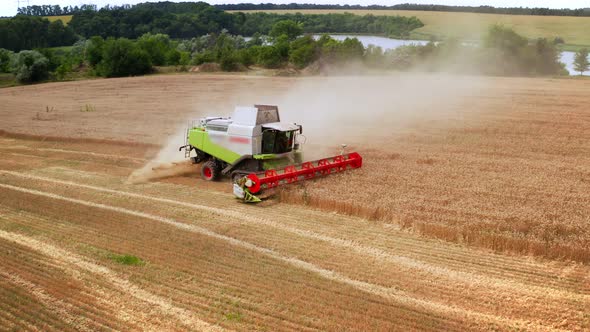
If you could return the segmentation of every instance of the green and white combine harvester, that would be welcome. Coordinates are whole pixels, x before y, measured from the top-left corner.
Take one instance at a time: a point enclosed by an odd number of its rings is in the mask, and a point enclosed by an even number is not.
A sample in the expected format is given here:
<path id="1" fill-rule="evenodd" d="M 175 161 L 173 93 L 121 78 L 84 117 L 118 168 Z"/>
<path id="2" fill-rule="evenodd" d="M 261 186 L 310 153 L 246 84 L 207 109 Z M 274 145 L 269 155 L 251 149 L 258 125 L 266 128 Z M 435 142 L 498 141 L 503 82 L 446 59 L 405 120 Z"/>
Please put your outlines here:
<path id="1" fill-rule="evenodd" d="M 233 182 L 235 196 L 247 202 L 261 202 L 255 195 L 264 189 L 273 188 L 285 183 L 292 183 L 346 170 L 348 168 L 358 168 L 362 166 L 362 157 L 357 153 L 344 153 L 344 146 L 341 155 L 314 161 L 304 162 L 300 138 L 303 132 L 302 125 L 280 122 L 278 106 L 256 105 L 252 107 L 236 107 L 232 117 L 208 117 L 200 119 L 198 124 L 194 123 L 188 128 L 186 144 L 178 150 L 185 150 L 185 156 L 197 164 L 202 163 L 201 175 L 204 180 L 212 181 L 224 176 L 230 176 Z"/>

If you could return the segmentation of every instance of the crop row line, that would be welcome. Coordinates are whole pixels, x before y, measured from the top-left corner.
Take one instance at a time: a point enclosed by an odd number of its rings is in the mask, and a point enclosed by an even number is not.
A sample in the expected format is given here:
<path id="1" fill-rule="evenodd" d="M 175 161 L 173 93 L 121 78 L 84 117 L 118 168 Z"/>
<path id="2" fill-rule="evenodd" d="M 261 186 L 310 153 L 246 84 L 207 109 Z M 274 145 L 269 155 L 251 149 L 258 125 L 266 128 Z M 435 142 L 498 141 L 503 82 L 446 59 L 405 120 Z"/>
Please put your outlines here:
<path id="1" fill-rule="evenodd" d="M 12 190 L 69 202 L 91 207 L 108 210 L 133 216 L 156 221 L 191 232 L 197 233 L 221 240 L 230 244 L 264 254 L 281 261 L 316 274 L 333 281 L 349 285 L 357 289 L 407 305 L 424 309 L 446 315 L 466 316 L 474 319 L 511 326 L 529 327 L 537 324 L 533 322 L 507 318 L 473 311 L 466 309 L 411 297 L 401 291 L 349 278 L 336 272 L 324 269 L 312 264 L 293 257 L 285 256 L 271 249 L 265 248 L 227 236 L 219 234 L 202 227 L 181 223 L 171 219 L 118 207 L 76 199 L 40 191 L 0 183 L 0 187 Z M 95 265 L 90 268 L 98 270 L 100 274 L 109 274 L 105 268 Z M 124 284 L 128 287 L 135 287 L 127 281 L 117 278 L 116 282 Z M 10 234 L 0 231 L 0 237 L 10 238 Z M 537 325 L 536 329 L 551 329 Z M 86 262 L 82 265 L 91 264 Z M 142 290 L 136 289 L 137 293 Z"/>

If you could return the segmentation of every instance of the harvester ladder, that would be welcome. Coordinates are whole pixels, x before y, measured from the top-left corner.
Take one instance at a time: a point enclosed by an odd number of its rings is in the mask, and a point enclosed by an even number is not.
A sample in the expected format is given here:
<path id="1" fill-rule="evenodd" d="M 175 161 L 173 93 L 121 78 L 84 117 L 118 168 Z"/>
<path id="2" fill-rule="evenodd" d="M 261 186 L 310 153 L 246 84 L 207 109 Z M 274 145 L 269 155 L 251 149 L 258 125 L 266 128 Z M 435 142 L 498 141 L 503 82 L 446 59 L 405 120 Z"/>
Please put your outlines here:
<path id="1" fill-rule="evenodd" d="M 190 153 L 192 149 L 190 145 L 189 144 L 189 133 L 191 128 L 192 128 L 190 120 L 187 125 L 186 133 L 185 138 L 185 158 L 189 158 L 190 157 Z"/>

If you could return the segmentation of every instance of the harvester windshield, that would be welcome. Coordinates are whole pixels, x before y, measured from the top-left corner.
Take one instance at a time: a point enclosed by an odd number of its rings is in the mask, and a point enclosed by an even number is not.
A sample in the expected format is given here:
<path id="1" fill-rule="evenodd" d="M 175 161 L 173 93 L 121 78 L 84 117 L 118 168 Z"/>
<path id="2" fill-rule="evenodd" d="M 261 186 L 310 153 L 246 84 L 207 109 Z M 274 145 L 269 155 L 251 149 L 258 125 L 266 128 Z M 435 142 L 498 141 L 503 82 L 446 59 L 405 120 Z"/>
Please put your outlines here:
<path id="1" fill-rule="evenodd" d="M 268 129 L 263 132 L 262 141 L 262 154 L 280 154 L 284 153 L 291 152 L 293 148 L 294 139 L 295 135 L 295 131 L 280 131 Z"/>

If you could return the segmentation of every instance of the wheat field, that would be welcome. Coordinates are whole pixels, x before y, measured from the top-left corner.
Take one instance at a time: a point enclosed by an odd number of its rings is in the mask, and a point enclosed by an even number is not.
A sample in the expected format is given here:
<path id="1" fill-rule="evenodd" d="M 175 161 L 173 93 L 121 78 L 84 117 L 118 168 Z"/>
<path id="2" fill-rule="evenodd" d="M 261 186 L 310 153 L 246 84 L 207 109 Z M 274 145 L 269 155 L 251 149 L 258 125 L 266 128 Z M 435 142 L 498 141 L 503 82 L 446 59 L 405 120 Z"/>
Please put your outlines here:
<path id="1" fill-rule="evenodd" d="M 51 22 L 59 20 L 61 20 L 64 24 L 68 24 L 71 20 L 73 15 L 64 15 L 60 16 L 49 16 L 43 17 L 49 20 Z"/>
<path id="2" fill-rule="evenodd" d="M 498 24 L 513 28 L 516 32 L 528 38 L 533 39 L 544 37 L 551 39 L 558 37 L 563 38 L 568 45 L 590 45 L 590 36 L 586 32 L 590 30 L 590 17 L 542 16 L 516 15 L 489 14 L 422 11 L 378 10 L 267 10 L 262 12 L 277 13 L 293 13 L 300 12 L 305 14 L 350 13 L 358 15 L 385 15 L 416 16 L 426 25 L 414 31 L 413 38 L 427 39 L 431 37 L 444 38 L 457 38 L 461 40 L 479 40 L 491 25 Z M 257 12 L 255 11 L 242 11 L 246 12 Z"/>

